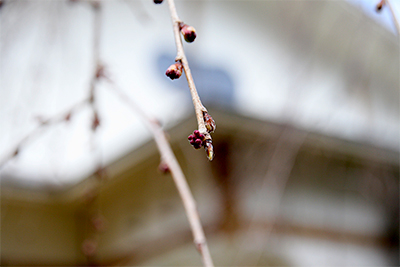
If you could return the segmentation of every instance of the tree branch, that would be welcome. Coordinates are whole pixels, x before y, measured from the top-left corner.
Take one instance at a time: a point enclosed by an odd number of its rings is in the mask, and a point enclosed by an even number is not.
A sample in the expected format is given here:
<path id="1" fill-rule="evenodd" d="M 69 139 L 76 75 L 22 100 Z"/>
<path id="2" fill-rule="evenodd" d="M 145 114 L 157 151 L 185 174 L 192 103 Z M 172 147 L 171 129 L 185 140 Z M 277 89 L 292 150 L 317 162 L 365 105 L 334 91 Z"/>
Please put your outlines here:
<path id="1" fill-rule="evenodd" d="M 148 115 L 132 100 L 118 87 L 112 82 L 109 78 L 105 77 L 109 84 L 113 86 L 113 92 L 135 112 L 138 114 L 151 132 L 153 136 L 160 154 L 162 162 L 166 163 L 171 173 L 183 203 L 190 225 L 193 235 L 195 245 L 200 254 L 201 254 L 204 266 L 208 267 L 212 267 L 213 264 L 204 233 L 200 220 L 195 201 L 188 185 L 186 179 L 167 139 L 165 133 L 157 120 Z"/>
<path id="2" fill-rule="evenodd" d="M 183 47 L 182 40 L 180 35 L 180 31 L 182 23 L 178 16 L 176 9 L 174 0 L 168 0 L 169 10 L 170 8 L 170 14 L 173 26 L 173 30 L 174 34 L 177 51 L 177 55 L 175 61 L 182 63 L 184 69 L 188 84 L 190 90 L 195 111 L 198 125 L 198 129 L 200 133 L 204 134 L 207 140 L 212 140 L 211 136 L 208 132 L 205 124 L 204 115 L 208 113 L 206 108 L 203 105 L 201 101 L 197 91 L 195 85 L 191 72 Z"/>
<path id="3" fill-rule="evenodd" d="M 40 124 L 26 135 L 25 137 L 20 140 L 17 144 L 0 162 L 0 169 L 4 167 L 7 162 L 18 155 L 22 147 L 31 139 L 42 129 L 51 125 L 65 121 L 69 121 L 74 112 L 80 109 L 89 103 L 89 99 L 85 99 L 75 104 L 68 109 L 52 117 L 48 118 L 44 120 L 40 118 Z"/>

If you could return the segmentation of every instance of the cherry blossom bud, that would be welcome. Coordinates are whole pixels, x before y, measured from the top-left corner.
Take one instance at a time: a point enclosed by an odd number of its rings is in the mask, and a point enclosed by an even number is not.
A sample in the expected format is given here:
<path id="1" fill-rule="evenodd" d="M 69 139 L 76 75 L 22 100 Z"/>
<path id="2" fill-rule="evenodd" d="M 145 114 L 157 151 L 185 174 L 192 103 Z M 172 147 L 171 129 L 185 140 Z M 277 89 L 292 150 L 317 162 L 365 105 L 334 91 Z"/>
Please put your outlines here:
<path id="1" fill-rule="evenodd" d="M 169 167 L 167 163 L 163 161 L 162 160 L 158 167 L 158 169 L 162 174 L 166 174 L 170 172 L 170 171 Z"/>
<path id="2" fill-rule="evenodd" d="M 166 74 L 171 80 L 178 79 L 182 74 L 182 64 L 180 62 L 176 62 L 178 63 L 173 64 L 167 69 Z"/>
<path id="3" fill-rule="evenodd" d="M 194 28 L 194 27 L 184 24 L 181 28 L 181 32 L 186 42 L 190 43 L 194 41 L 196 37 L 196 32 Z"/>
<path id="4" fill-rule="evenodd" d="M 205 138 L 206 137 L 202 134 L 197 130 L 196 130 L 192 133 L 194 134 L 189 135 L 188 139 L 191 145 L 196 149 L 198 149 L 202 147 L 204 143 Z"/>

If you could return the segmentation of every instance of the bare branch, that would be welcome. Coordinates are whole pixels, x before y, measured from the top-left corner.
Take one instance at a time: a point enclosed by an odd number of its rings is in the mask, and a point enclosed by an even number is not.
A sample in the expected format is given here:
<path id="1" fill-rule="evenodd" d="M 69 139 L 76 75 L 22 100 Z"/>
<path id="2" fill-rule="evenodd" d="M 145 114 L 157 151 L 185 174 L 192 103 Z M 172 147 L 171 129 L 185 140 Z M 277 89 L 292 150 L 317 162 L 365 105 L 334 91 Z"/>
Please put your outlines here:
<path id="1" fill-rule="evenodd" d="M 89 99 L 85 99 L 75 104 L 68 109 L 52 117 L 48 118 L 44 120 L 40 118 L 40 124 L 26 135 L 25 137 L 20 140 L 17 144 L 0 162 L 0 169 L 3 168 L 6 163 L 11 159 L 17 156 L 22 149 L 25 144 L 27 143 L 44 128 L 64 121 L 69 121 L 72 115 L 87 104 L 89 103 Z"/>
<path id="2" fill-rule="evenodd" d="M 90 86 L 89 93 L 89 97 L 75 104 L 66 111 L 64 111 L 50 118 L 44 120 L 40 118 L 40 124 L 23 138 L 18 142 L 14 149 L 11 150 L 0 162 L 0 169 L 11 159 L 17 156 L 25 144 L 45 127 L 61 122 L 65 121 L 69 121 L 73 113 L 80 109 L 87 104 L 91 106 L 94 115 L 92 125 L 92 129 L 95 130 L 99 124 L 99 119 L 97 109 L 95 105 L 95 84 L 97 81 L 97 79 L 101 77 L 102 67 L 99 60 L 99 51 L 100 29 L 101 18 L 100 5 L 99 1 L 92 1 L 90 3 L 94 10 L 94 26 L 93 53 L 93 57 L 95 69 L 95 72 L 91 81 Z"/>
<path id="3" fill-rule="evenodd" d="M 182 63 L 186 76 L 189 88 L 191 93 L 192 99 L 194 106 L 197 120 L 199 132 L 205 135 L 205 140 L 212 140 L 211 136 L 207 130 L 204 118 L 205 115 L 208 114 L 207 109 L 203 105 L 201 101 L 197 91 L 195 85 L 191 72 L 188 61 L 185 54 L 180 33 L 181 27 L 183 23 L 179 18 L 176 9 L 175 5 L 174 0 L 168 0 L 168 4 L 169 6 L 175 40 L 177 51 L 177 55 L 175 61 Z"/>
<path id="4" fill-rule="evenodd" d="M 87 227 L 84 240 L 83 240 L 81 249 L 84 254 L 89 265 L 96 265 L 96 256 L 98 248 L 98 243 L 99 235 L 102 230 L 98 220 L 93 221 L 93 213 L 97 215 L 101 214 L 100 207 L 98 204 L 98 196 L 100 188 L 104 183 L 107 177 L 106 170 L 102 163 L 102 159 L 100 151 L 99 150 L 95 159 L 96 169 L 93 176 L 97 179 L 96 185 L 88 190 L 85 197 L 90 196 L 89 201 L 85 201 L 87 217 L 92 219 L 88 219 L 87 222 L 91 227 Z M 93 71 L 89 87 L 89 104 L 93 114 L 91 126 L 91 132 L 90 141 L 92 152 L 100 148 L 95 141 L 96 132 L 101 122 L 100 120 L 97 103 L 97 83 L 104 75 L 104 68 L 100 61 L 100 49 L 101 25 L 102 7 L 100 1 L 96 0 L 89 3 L 93 9 L 93 50 L 92 48 Z"/>
<path id="5" fill-rule="evenodd" d="M 206 240 L 206 238 L 201 224 L 195 201 L 186 180 L 182 170 L 175 156 L 163 130 L 158 121 L 147 114 L 117 86 L 112 81 L 106 77 L 106 80 L 112 85 L 113 92 L 135 112 L 138 114 L 151 132 L 156 143 L 161 156 L 161 161 L 167 165 L 171 173 L 182 200 L 193 235 L 195 245 L 200 254 L 201 254 L 204 266 L 211 267 L 213 264 Z"/>

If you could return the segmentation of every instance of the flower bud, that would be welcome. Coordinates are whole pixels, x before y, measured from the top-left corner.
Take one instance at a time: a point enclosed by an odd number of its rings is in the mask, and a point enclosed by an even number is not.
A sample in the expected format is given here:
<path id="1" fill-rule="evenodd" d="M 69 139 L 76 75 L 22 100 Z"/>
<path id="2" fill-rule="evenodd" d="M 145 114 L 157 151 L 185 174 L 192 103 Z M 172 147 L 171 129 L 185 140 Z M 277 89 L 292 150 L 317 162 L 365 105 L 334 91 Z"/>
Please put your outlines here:
<path id="1" fill-rule="evenodd" d="M 161 174 L 166 174 L 170 172 L 170 169 L 167 163 L 163 161 L 162 160 L 158 167 L 159 172 L 163 173 Z"/>
<path id="2" fill-rule="evenodd" d="M 197 149 L 201 148 L 204 144 L 205 136 L 202 134 L 197 130 L 195 130 L 192 134 L 188 136 L 188 139 L 191 145 L 196 149 Z"/>
<path id="3" fill-rule="evenodd" d="M 178 63 L 173 64 L 168 68 L 166 72 L 166 76 L 168 76 L 171 80 L 178 79 L 182 74 L 182 64 L 180 62 L 176 62 Z"/>
<path id="4" fill-rule="evenodd" d="M 194 27 L 184 24 L 181 28 L 181 32 L 186 42 L 190 43 L 194 41 L 196 37 L 196 32 L 194 28 Z"/>

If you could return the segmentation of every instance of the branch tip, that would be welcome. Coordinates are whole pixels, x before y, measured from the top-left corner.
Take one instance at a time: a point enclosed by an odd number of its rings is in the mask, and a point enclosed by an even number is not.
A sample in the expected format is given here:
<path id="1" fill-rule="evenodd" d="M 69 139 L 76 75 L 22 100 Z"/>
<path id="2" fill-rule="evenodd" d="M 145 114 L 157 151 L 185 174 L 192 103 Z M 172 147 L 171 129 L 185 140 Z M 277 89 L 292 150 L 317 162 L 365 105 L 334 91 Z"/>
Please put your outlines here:
<path id="1" fill-rule="evenodd" d="M 381 0 L 376 6 L 376 11 L 379 12 L 381 11 L 385 3 L 385 0 Z"/>

